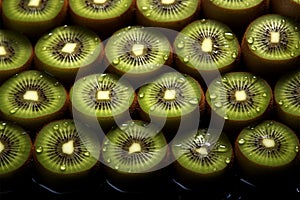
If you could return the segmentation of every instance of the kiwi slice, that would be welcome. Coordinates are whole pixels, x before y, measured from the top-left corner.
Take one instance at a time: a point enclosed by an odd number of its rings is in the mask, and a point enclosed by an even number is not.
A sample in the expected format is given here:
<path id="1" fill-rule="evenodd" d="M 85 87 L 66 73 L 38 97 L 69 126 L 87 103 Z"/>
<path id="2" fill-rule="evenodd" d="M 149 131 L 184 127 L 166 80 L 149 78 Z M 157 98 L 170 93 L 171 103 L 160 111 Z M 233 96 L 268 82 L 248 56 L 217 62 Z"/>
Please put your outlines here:
<path id="1" fill-rule="evenodd" d="M 299 141 L 295 133 L 287 126 L 279 122 L 272 120 L 265 120 L 244 128 L 240 133 L 235 142 L 235 152 L 238 165 L 242 174 L 250 180 L 258 184 L 265 183 L 271 184 L 273 181 L 276 185 L 282 183 L 287 184 L 292 181 L 295 176 L 296 170 L 297 157 L 299 149 Z M 290 181 L 283 181 L 286 177 Z"/>
<path id="2" fill-rule="evenodd" d="M 274 91 L 274 98 L 277 114 L 280 120 L 291 127 L 292 128 L 296 131 L 300 130 L 299 120 L 300 122 L 300 70 L 295 70 L 297 71 L 292 71 L 285 74 L 278 80 L 275 86 Z"/>
<path id="3" fill-rule="evenodd" d="M 183 28 L 177 36 L 174 42 L 174 54 L 176 55 L 175 64 L 179 71 L 190 75 L 197 79 L 203 81 L 204 77 L 207 79 L 213 79 L 218 73 L 215 72 L 225 73 L 233 70 L 239 62 L 240 54 L 241 54 L 239 42 L 236 36 L 230 28 L 225 24 L 214 20 L 206 19 L 194 21 Z"/>
<path id="4" fill-rule="evenodd" d="M 120 29 L 125 26 L 132 24 L 134 20 L 134 16 L 135 0 L 69 0 L 70 16 L 74 24 L 87 27 L 91 29 L 101 36 L 101 38 L 105 38 L 109 36 L 114 32 Z M 105 26 L 105 32 L 103 30 Z"/>
<path id="5" fill-rule="evenodd" d="M 300 1 L 298 0 L 284 0 L 278 1 L 274 0 L 270 0 L 270 8 L 272 12 L 273 13 L 274 13 L 290 17 L 295 19 L 299 21 L 300 19 L 300 15 L 299 11 L 300 7 Z"/>
<path id="6" fill-rule="evenodd" d="M 67 109 L 68 99 L 67 93 L 63 85 L 54 78 L 45 73 L 35 70 L 26 70 L 10 78 L 0 86 L 0 95 L 1 103 L 0 112 L 2 117 L 7 120 L 16 122 L 26 129 L 34 132 L 45 123 L 53 119 L 62 117 L 66 109 Z"/>
<path id="7" fill-rule="evenodd" d="M 139 26 L 129 26 L 121 29 L 114 33 L 108 40 L 105 47 L 105 53 L 107 62 L 109 66 L 108 71 L 112 73 L 115 73 L 121 76 L 126 76 L 131 82 L 144 81 L 160 73 L 164 65 L 168 66 L 173 62 L 172 49 L 170 43 L 168 39 L 162 32 L 162 31 L 155 28 L 150 28 Z"/>
<path id="8" fill-rule="evenodd" d="M 11 190 L 15 190 L 20 187 L 24 184 L 30 184 L 30 179 L 29 174 L 31 167 L 32 145 L 31 139 L 24 129 L 18 125 L 12 122 L 4 121 L 0 121 L 0 179 L 1 183 L 0 190 L 2 192 Z"/>
<path id="9" fill-rule="evenodd" d="M 195 79 L 188 75 L 177 72 L 168 72 L 154 79 L 151 83 L 141 86 L 138 91 L 138 105 L 139 107 L 138 112 L 142 119 L 146 121 L 151 121 L 159 126 L 164 122 L 163 127 L 166 131 L 165 132 L 167 140 L 173 137 L 172 131 L 177 131 L 178 126 L 182 124 L 187 127 L 184 128 L 192 127 L 196 124 L 197 126 L 200 121 L 195 121 L 205 112 L 205 102 L 204 93 L 200 84 Z"/>
<path id="10" fill-rule="evenodd" d="M 99 166 L 100 154 L 100 140 L 94 133 L 82 124 L 71 119 L 63 119 L 52 121 L 47 124 L 38 132 L 34 141 L 34 152 L 33 154 L 35 169 L 34 179 L 40 184 L 59 192 L 66 192 L 75 191 L 79 189 L 83 189 L 83 187 L 90 186 L 94 183 L 93 180 L 100 177 L 98 173 L 100 165 Z"/>
<path id="11" fill-rule="evenodd" d="M 91 73 L 90 71 L 98 67 L 101 62 L 103 47 L 101 40 L 96 33 L 84 27 L 71 25 L 70 27 L 66 25 L 57 27 L 45 34 L 39 39 L 35 45 L 35 60 L 34 60 L 36 69 L 44 71 L 51 74 L 61 81 L 62 83 L 70 85 L 74 82 L 78 72 L 78 77 Z"/>
<path id="12" fill-rule="evenodd" d="M 219 0 L 202 0 L 203 16 L 206 18 L 213 19 L 224 23 L 234 30 L 235 33 L 240 36 L 244 31 L 248 24 L 256 18 L 262 15 L 267 13 L 269 10 L 269 0 L 225 0 L 227 1 Z"/>
<path id="13" fill-rule="evenodd" d="M 92 74 L 77 80 L 71 88 L 70 91 L 71 113 L 72 111 L 74 117 L 82 120 L 91 125 L 93 119 L 97 119 L 103 131 L 108 131 L 113 126 L 129 117 L 135 111 L 136 103 L 136 97 L 134 89 L 128 81 L 124 79 L 120 79 L 116 74 Z"/>
<path id="14" fill-rule="evenodd" d="M 273 93 L 271 88 L 267 81 L 260 77 L 248 72 L 229 72 L 222 75 L 221 79 L 217 78 L 209 85 L 206 94 L 206 99 L 209 109 L 225 120 L 224 129 L 227 133 L 233 137 L 243 128 L 251 123 L 265 118 L 269 115 L 272 108 L 273 98 Z"/>
<path id="15" fill-rule="evenodd" d="M 37 39 L 39 37 L 45 32 L 63 23 L 65 19 L 67 12 L 68 4 L 68 0 L 17 0 L 13 1 L 3 1 L 2 6 L 2 10 L 3 22 L 4 26 L 8 29 L 14 30 L 22 33 L 33 39 Z"/>
<path id="16" fill-rule="evenodd" d="M 122 191 L 129 192 L 135 192 L 150 191 L 152 190 L 164 182 L 163 176 L 164 178 L 166 174 L 162 173 L 166 168 L 164 166 L 168 156 L 168 148 L 166 140 L 162 132 L 157 127 L 149 125 L 149 123 L 139 120 L 130 120 L 124 122 L 121 126 L 116 127 L 107 133 L 107 137 L 104 138 L 102 145 L 102 161 L 105 166 L 105 171 L 108 183 Z"/>
<path id="17" fill-rule="evenodd" d="M 209 130 L 205 128 L 201 128 L 195 131 L 188 132 L 183 136 L 175 139 L 172 143 L 171 148 L 175 161 L 173 164 L 173 177 L 175 181 L 187 188 L 195 190 L 196 189 L 206 189 L 212 186 L 217 187 L 218 184 L 225 180 L 232 168 L 234 159 L 234 152 L 231 144 L 226 134 L 223 132 L 215 130 Z"/>
<path id="18" fill-rule="evenodd" d="M 250 23 L 244 35 L 241 46 L 243 54 L 243 59 L 245 64 L 249 71 L 274 79 L 274 76 L 279 75 L 289 70 L 297 68 L 300 64 L 300 37 L 299 24 L 293 19 L 276 14 L 268 14 L 259 17 Z"/>
<path id="19" fill-rule="evenodd" d="M 29 39 L 25 36 L 15 31 L 2 29 L 0 32 L 0 83 L 2 83 L 14 74 L 18 73 L 27 69 L 31 66 L 33 55 L 33 48 L 31 43 Z"/>
<path id="20" fill-rule="evenodd" d="M 150 27 L 161 27 L 170 29 L 179 30 L 183 28 L 187 24 L 198 18 L 200 12 L 201 6 L 201 1 L 197 0 L 141 0 L 136 2 L 137 6 L 136 7 L 136 16 L 137 24 Z"/>

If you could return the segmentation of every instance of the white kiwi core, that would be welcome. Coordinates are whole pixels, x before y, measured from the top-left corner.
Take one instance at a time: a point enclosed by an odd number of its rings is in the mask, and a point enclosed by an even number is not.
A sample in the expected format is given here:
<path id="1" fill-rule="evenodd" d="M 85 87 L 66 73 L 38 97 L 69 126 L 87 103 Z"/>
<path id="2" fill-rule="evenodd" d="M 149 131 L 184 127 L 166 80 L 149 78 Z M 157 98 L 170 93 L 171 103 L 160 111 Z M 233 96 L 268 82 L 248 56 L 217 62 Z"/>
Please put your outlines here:
<path id="1" fill-rule="evenodd" d="M 141 152 L 142 148 L 141 150 L 141 145 L 139 143 L 135 143 L 135 142 L 131 144 L 131 147 L 130 145 L 128 152 L 129 150 L 129 154 Z"/>
<path id="2" fill-rule="evenodd" d="M 235 93 L 235 97 L 236 101 L 241 102 L 246 100 L 247 99 L 247 95 L 245 91 L 246 90 L 242 90 L 240 91 L 236 91 Z"/>
<path id="3" fill-rule="evenodd" d="M 33 101 L 37 102 L 39 100 L 39 96 L 37 91 L 33 90 L 28 90 L 24 93 L 23 98 L 24 100 Z"/>
<path id="4" fill-rule="evenodd" d="M 69 155 L 73 154 L 74 150 L 74 142 L 75 141 L 71 140 L 67 142 L 62 145 L 62 151 L 64 154 L 68 154 Z"/>
<path id="5" fill-rule="evenodd" d="M 61 50 L 64 54 L 65 53 L 71 54 L 74 53 L 77 46 L 77 43 L 66 43 Z"/>
<path id="6" fill-rule="evenodd" d="M 110 91 L 103 91 L 99 90 L 101 91 L 97 91 L 96 98 L 98 101 L 105 100 L 110 100 Z"/>
<path id="7" fill-rule="evenodd" d="M 172 89 L 171 90 L 167 89 L 164 93 L 164 97 L 162 97 L 166 100 L 175 100 L 176 96 L 176 91 Z"/>
<path id="8" fill-rule="evenodd" d="M 211 53 L 213 49 L 213 42 L 211 38 L 205 38 L 202 42 L 201 47 L 202 51 L 206 53 Z"/>

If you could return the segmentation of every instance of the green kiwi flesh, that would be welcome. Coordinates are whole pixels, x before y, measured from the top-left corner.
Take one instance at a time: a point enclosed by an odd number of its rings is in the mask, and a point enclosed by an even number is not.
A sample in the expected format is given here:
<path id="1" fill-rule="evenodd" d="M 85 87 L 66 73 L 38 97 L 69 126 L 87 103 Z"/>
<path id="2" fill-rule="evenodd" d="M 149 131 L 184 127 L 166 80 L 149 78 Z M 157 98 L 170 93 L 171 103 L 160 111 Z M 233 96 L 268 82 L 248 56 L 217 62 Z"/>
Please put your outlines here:
<path id="1" fill-rule="evenodd" d="M 297 157 L 299 149 L 299 141 L 294 131 L 287 126 L 279 122 L 272 120 L 266 120 L 244 128 L 240 133 L 235 143 L 235 151 L 237 162 L 240 167 L 242 174 L 251 180 L 258 183 L 262 181 L 265 182 L 271 182 L 275 178 L 287 176 L 290 173 L 294 172 L 297 160 Z"/>
<path id="2" fill-rule="evenodd" d="M 247 69 L 254 73 L 264 75 L 265 77 L 279 74 L 289 70 L 294 69 L 299 66 L 300 60 L 300 52 L 299 43 L 300 37 L 299 24 L 293 19 L 276 14 L 268 14 L 261 16 L 251 22 L 244 34 L 241 46 L 243 54 L 243 58 Z M 272 74 L 268 73 L 272 70 Z"/>
<path id="3" fill-rule="evenodd" d="M 131 0 L 87 0 L 69 0 L 70 15 L 74 23 L 79 25 L 88 27 L 102 36 L 109 36 L 103 32 L 112 34 L 112 33 L 125 26 L 125 25 L 129 25 L 133 19 L 134 15 L 133 9 L 134 11 L 135 1 Z M 103 27 L 105 27 L 105 31 L 103 31 Z"/>
<path id="4" fill-rule="evenodd" d="M 208 88 L 206 92 L 206 100 L 208 105 L 212 112 L 215 112 L 219 117 L 224 118 L 225 121 L 224 130 L 230 134 L 231 130 L 234 132 L 255 121 L 257 121 L 267 116 L 269 112 L 272 107 L 273 99 L 273 94 L 272 90 L 267 81 L 260 77 L 252 73 L 246 72 L 229 72 L 222 75 L 221 79 L 217 78 L 212 81 Z"/>
<path id="5" fill-rule="evenodd" d="M 15 75 L 10 78 L 0 86 L 0 99 L 2 99 L 0 111 L 2 117 L 9 121 L 14 121 L 22 126 L 27 130 L 34 131 L 45 123 L 51 120 L 62 116 L 67 108 L 68 100 L 67 93 L 63 85 L 54 78 L 45 73 L 35 70 L 27 70 Z"/>
<path id="6" fill-rule="evenodd" d="M 145 26 L 162 27 L 176 30 L 180 30 L 182 28 L 187 24 L 198 17 L 201 6 L 201 2 L 197 0 L 183 0 L 185 1 L 177 0 L 141 0 L 136 2 L 137 4 L 137 9 L 136 14 L 137 24 Z"/>
<path id="7" fill-rule="evenodd" d="M 200 80 L 202 75 L 207 76 L 211 75 L 210 73 L 218 71 L 222 73 L 233 70 L 238 62 L 241 54 L 239 42 L 237 38 L 230 28 L 226 24 L 213 20 L 202 19 L 193 22 L 184 27 L 177 36 L 174 42 L 174 52 L 176 56 L 176 65 L 180 72 L 186 73 Z"/>
<path id="8" fill-rule="evenodd" d="M 77 188 L 88 184 L 88 180 L 92 180 L 91 175 L 95 175 L 97 170 L 99 170 L 100 148 L 100 142 L 95 134 L 81 124 L 71 119 L 62 119 L 60 120 L 52 121 L 47 124 L 38 132 L 34 141 L 34 150 L 33 157 L 34 159 L 36 172 L 35 177 L 40 183 L 45 185 L 62 191 Z"/>
<path id="9" fill-rule="evenodd" d="M 29 39 L 25 36 L 15 31 L 1 29 L 0 32 L 0 83 L 2 83 L 10 77 L 15 74 L 25 70 L 29 68 L 31 64 L 33 56 L 33 48 L 31 43 Z"/>
<path id="10" fill-rule="evenodd" d="M 291 127 L 292 128 L 296 131 L 300 130 L 299 120 L 300 122 L 300 70 L 295 70 L 297 71 L 292 71 L 287 73 L 280 78 L 277 82 L 274 89 L 274 97 L 277 114 L 280 120 Z"/>
<path id="11" fill-rule="evenodd" d="M 29 174 L 32 152 L 32 144 L 30 136 L 26 132 L 23 128 L 16 124 L 12 122 L 4 121 L 0 121 L 0 178 L 1 184 L 0 191 L 11 190 L 20 186 L 23 184 L 29 184 L 29 178 L 28 174 Z"/>
<path id="12" fill-rule="evenodd" d="M 109 66 L 109 71 L 117 74 L 121 76 L 125 74 L 130 80 L 139 79 L 143 79 L 151 77 L 161 69 L 163 65 L 168 65 L 172 63 L 172 49 L 168 39 L 160 30 L 139 26 L 129 26 L 131 27 L 126 27 L 119 30 L 112 35 L 107 42 L 105 48 L 105 52 L 106 58 Z"/>
<path id="13" fill-rule="evenodd" d="M 68 2 L 67 0 L 19 0 L 15 1 L 3 1 L 2 5 L 2 9 L 3 23 L 6 28 L 20 32 L 26 35 L 31 38 L 37 38 L 41 36 L 45 32 L 56 26 L 61 24 L 64 20 L 67 12 Z"/>
<path id="14" fill-rule="evenodd" d="M 220 180 L 226 176 L 231 168 L 232 164 L 234 160 L 234 155 L 232 146 L 226 134 L 224 133 L 219 133 L 215 130 L 211 132 L 206 129 L 202 128 L 192 132 L 187 133 L 183 136 L 179 138 L 172 141 L 172 153 L 175 159 L 174 170 L 174 175 L 179 182 L 189 188 L 196 188 L 204 185 L 210 183 L 216 183 L 216 180 Z"/>
<path id="15" fill-rule="evenodd" d="M 80 70 L 80 75 L 85 75 L 89 69 L 93 69 L 99 65 L 101 61 L 102 52 L 103 48 L 102 42 L 98 35 L 94 32 L 90 30 L 83 27 L 72 25 L 74 26 L 66 26 L 60 26 L 53 29 L 48 33 L 45 33 L 36 43 L 34 48 L 35 50 L 35 68 L 49 73 L 58 78 L 61 82 L 65 83 L 72 84 Z"/>
<path id="16" fill-rule="evenodd" d="M 102 143 L 102 160 L 106 168 L 107 177 L 110 182 L 126 190 L 141 191 L 150 189 L 146 187 L 154 188 L 153 182 L 148 180 L 159 179 L 163 176 L 157 176 L 167 160 L 168 148 L 166 140 L 162 132 L 156 127 L 144 121 L 138 120 L 130 120 L 124 122 L 124 123 L 108 132 Z"/>
<path id="17" fill-rule="evenodd" d="M 122 120 L 127 117 L 125 115 L 127 111 L 130 115 L 134 111 L 136 102 L 136 95 L 134 89 L 128 81 L 124 79 L 120 79 L 120 77 L 114 74 L 108 74 L 92 74 L 77 80 L 71 88 L 70 91 L 70 99 L 72 107 L 73 116 L 81 119 L 89 123 L 91 120 L 93 118 L 98 120 L 100 124 L 102 129 L 106 130 L 111 128 L 115 123 L 116 117 L 118 120 Z"/>

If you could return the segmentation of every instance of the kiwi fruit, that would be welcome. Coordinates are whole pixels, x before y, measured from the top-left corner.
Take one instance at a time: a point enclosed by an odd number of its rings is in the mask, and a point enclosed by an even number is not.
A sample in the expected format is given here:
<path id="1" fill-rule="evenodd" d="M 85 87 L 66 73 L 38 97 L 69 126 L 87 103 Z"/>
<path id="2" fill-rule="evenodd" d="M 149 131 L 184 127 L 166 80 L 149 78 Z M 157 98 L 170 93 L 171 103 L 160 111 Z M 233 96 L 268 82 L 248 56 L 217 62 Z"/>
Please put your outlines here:
<path id="1" fill-rule="evenodd" d="M 197 131 L 187 132 L 184 135 L 173 140 L 171 144 L 172 155 L 174 156 L 175 160 L 172 164 L 172 175 L 175 182 L 191 190 L 200 190 L 203 192 L 212 186 L 219 187 L 216 185 L 226 182 L 226 178 L 231 172 L 234 161 L 234 151 L 230 141 L 224 132 L 212 129 L 208 130 L 207 128 L 199 128 Z"/>
<path id="2" fill-rule="evenodd" d="M 187 129 L 192 128 L 197 128 L 200 123 L 200 117 L 204 115 L 205 107 L 205 99 L 203 90 L 200 84 L 195 79 L 188 75 L 177 72 L 167 72 L 157 77 L 151 82 L 138 88 L 138 107 L 137 111 L 141 119 L 155 123 L 158 126 L 162 127 L 164 134 L 168 141 L 174 137 L 174 133 L 184 129 L 178 129 L 181 128 Z"/>
<path id="3" fill-rule="evenodd" d="M 98 35 L 94 32 L 84 27 L 72 25 L 71 26 L 66 25 L 55 28 L 48 33 L 45 33 L 37 42 L 34 47 L 35 51 L 34 63 L 37 70 L 44 71 L 56 77 L 58 80 L 66 85 L 72 85 L 77 76 L 83 76 L 90 73 L 101 64 L 103 47 L 102 42 Z"/>
<path id="4" fill-rule="evenodd" d="M 225 24 L 216 20 L 204 19 L 194 21 L 183 28 L 177 36 L 174 42 L 174 53 L 176 58 L 175 61 L 176 66 L 180 72 L 188 74 L 200 81 L 208 83 L 218 75 L 236 69 L 241 54 L 239 41 L 233 31 Z"/>
<path id="5" fill-rule="evenodd" d="M 0 31 L 0 84 L 15 74 L 30 68 L 33 58 L 33 49 L 31 41 L 25 36 L 15 31 L 2 29 Z"/>
<path id="6" fill-rule="evenodd" d="M 0 188 L 0 192 L 5 192 L 17 190 L 25 184 L 30 184 L 30 175 L 32 164 L 32 144 L 30 136 L 26 132 L 22 127 L 18 125 L 13 122 L 5 121 L 0 121 L 0 179 L 1 183 Z"/>
<path id="7" fill-rule="evenodd" d="M 61 119 L 52 121 L 45 125 L 43 127 L 37 134 L 34 140 L 33 163 L 34 161 L 35 172 L 33 176 L 36 182 L 54 191 L 62 193 L 70 192 L 78 190 L 84 190 L 82 188 L 93 187 L 93 184 L 100 183 L 101 179 L 100 171 L 100 146 L 101 144 L 99 138 L 90 130 L 82 124 L 71 119 Z"/>
<path id="8" fill-rule="evenodd" d="M 248 25 L 251 22 L 258 17 L 269 12 L 269 0 L 225 0 L 227 1 L 219 0 L 202 0 L 202 5 L 203 17 L 216 20 L 226 24 L 239 36 L 240 36 L 244 33 L 245 29 Z"/>
<path id="9" fill-rule="evenodd" d="M 258 185 L 268 186 L 269 184 L 282 186 L 291 183 L 295 178 L 297 163 L 299 164 L 298 156 L 299 146 L 299 141 L 294 131 L 284 124 L 273 120 L 264 120 L 244 128 L 239 134 L 235 142 L 235 151 L 236 159 L 241 175 L 247 179 Z"/>
<path id="10" fill-rule="evenodd" d="M 150 27 L 159 27 L 171 29 L 175 30 L 179 30 L 183 28 L 187 24 L 198 18 L 200 14 L 201 6 L 201 1 L 197 0 L 141 0 L 136 2 L 136 18 L 137 24 Z"/>
<path id="11" fill-rule="evenodd" d="M 277 113 L 278 118 L 284 123 L 288 125 L 296 131 L 300 132 L 300 127 L 299 123 L 300 119 L 300 71 L 299 69 L 297 70 L 288 72 L 283 75 L 282 76 L 277 82 L 274 89 L 274 95 L 275 109 Z"/>
<path id="12" fill-rule="evenodd" d="M 118 76 L 114 74 L 104 73 L 106 74 L 92 74 L 77 80 L 71 88 L 69 93 L 70 97 L 70 106 L 73 118 L 77 118 L 89 125 L 92 126 L 96 118 L 97 124 L 96 128 L 100 125 L 103 131 L 106 133 L 114 126 L 123 121 L 129 119 L 134 112 L 136 107 L 137 101 L 135 91 L 131 85 L 126 79 L 122 79 Z"/>
<path id="13" fill-rule="evenodd" d="M 66 17 L 68 5 L 68 0 L 21 0 L 7 1 L 7 0 L 2 2 L 2 12 L 3 24 L 5 28 L 17 31 L 24 34 L 34 40 L 35 40 L 39 37 L 45 32 L 63 23 Z"/>
<path id="14" fill-rule="evenodd" d="M 27 70 L 15 75 L 10 78 L 0 86 L 0 100 L 1 98 L 0 116 L 6 120 L 15 122 L 34 134 L 36 130 L 49 121 L 64 116 L 69 101 L 67 92 L 62 84 L 52 77 L 45 73 L 35 70 Z"/>
<path id="15" fill-rule="evenodd" d="M 130 193 L 150 192 L 154 190 L 158 191 L 163 183 L 164 185 L 166 178 L 165 166 L 168 159 L 169 152 L 167 143 L 163 133 L 155 126 L 141 120 L 129 120 L 108 132 L 102 143 L 102 149 L 101 154 L 107 181 L 109 184 L 120 191 Z"/>
<path id="16" fill-rule="evenodd" d="M 147 80 L 159 74 L 164 70 L 163 65 L 170 66 L 173 61 L 172 47 L 168 39 L 160 29 L 138 26 L 129 26 L 121 29 L 114 33 L 108 40 L 105 46 L 105 57 L 108 68 L 108 72 L 114 73 L 120 76 L 124 76 L 132 82 L 142 86 L 139 82 L 143 83 Z"/>
<path id="17" fill-rule="evenodd" d="M 300 15 L 299 11 L 300 7 L 300 1 L 298 0 L 283 0 L 279 1 L 275 0 L 270 0 L 270 8 L 272 12 L 273 13 L 274 13 L 290 17 L 295 19 L 299 21 L 300 21 Z"/>
<path id="18" fill-rule="evenodd" d="M 270 86 L 266 80 L 249 72 L 231 72 L 223 74 L 221 78 L 215 78 L 209 86 L 205 94 L 208 107 L 211 113 L 216 113 L 219 117 L 224 119 L 224 130 L 230 137 L 232 139 L 236 137 L 240 130 L 251 123 L 267 118 L 271 113 L 273 106 L 273 92 Z"/>
<path id="19" fill-rule="evenodd" d="M 125 26 L 132 25 L 134 20 L 134 16 L 135 2 L 134 0 L 69 0 L 70 16 L 73 23 L 74 24 L 87 27 L 99 34 L 102 39 L 106 38 L 118 30 Z"/>
<path id="20" fill-rule="evenodd" d="M 269 79 L 274 79 L 274 77 L 286 72 L 288 70 L 296 69 L 300 64 L 300 37 L 299 24 L 294 19 L 276 14 L 267 14 L 257 18 L 250 23 L 244 34 L 241 45 L 243 60 L 248 71 L 255 73 Z"/>

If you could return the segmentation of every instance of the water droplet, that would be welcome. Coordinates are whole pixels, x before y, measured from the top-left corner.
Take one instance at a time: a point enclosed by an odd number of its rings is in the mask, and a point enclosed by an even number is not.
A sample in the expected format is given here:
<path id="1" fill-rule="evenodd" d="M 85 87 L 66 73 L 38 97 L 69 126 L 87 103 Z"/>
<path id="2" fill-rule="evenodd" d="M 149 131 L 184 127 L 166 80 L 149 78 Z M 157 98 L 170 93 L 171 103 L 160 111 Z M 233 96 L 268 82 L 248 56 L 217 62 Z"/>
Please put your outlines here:
<path id="1" fill-rule="evenodd" d="M 60 86 L 60 82 L 55 82 L 53 85 L 56 87 Z"/>
<path id="2" fill-rule="evenodd" d="M 221 102 L 217 102 L 214 104 L 216 108 L 221 108 L 223 106 Z"/>
<path id="3" fill-rule="evenodd" d="M 105 161 L 108 163 L 112 162 L 111 161 L 111 159 L 109 158 Z"/>
<path id="4" fill-rule="evenodd" d="M 67 170 L 66 169 L 66 165 L 64 164 L 60 166 L 60 170 L 63 171 Z"/>
<path id="5" fill-rule="evenodd" d="M 11 114 L 15 114 L 18 110 L 18 108 L 13 108 L 15 109 L 12 109 L 8 112 Z"/>
<path id="6" fill-rule="evenodd" d="M 88 151 L 87 150 L 84 154 L 84 156 L 89 157 L 90 157 L 90 152 Z"/>
<path id="7" fill-rule="evenodd" d="M 225 161 L 226 164 L 228 164 L 232 161 L 231 160 L 230 158 L 226 158 Z"/>
<path id="8" fill-rule="evenodd" d="M 210 94 L 209 98 L 210 96 L 210 99 L 216 99 L 217 97 L 217 95 L 213 93 L 214 94 Z"/>
<path id="9" fill-rule="evenodd" d="M 219 145 L 216 150 L 218 152 L 227 152 L 228 150 L 228 148 L 224 145 Z"/>
<path id="10" fill-rule="evenodd" d="M 296 56 L 295 55 L 295 52 L 291 52 L 290 55 L 292 57 Z"/>
<path id="11" fill-rule="evenodd" d="M 226 120 L 230 119 L 229 118 L 226 114 L 223 118 Z"/>
<path id="12" fill-rule="evenodd" d="M 124 131 L 125 130 L 127 129 L 129 125 L 127 123 L 123 123 L 122 125 L 121 123 L 120 129 Z"/>
<path id="13" fill-rule="evenodd" d="M 206 23 L 207 22 L 206 19 L 201 19 L 200 22 L 202 23 Z"/>
<path id="14" fill-rule="evenodd" d="M 144 93 L 140 93 L 139 96 L 139 98 L 142 98 L 146 95 Z"/>
<path id="15" fill-rule="evenodd" d="M 3 131 L 5 129 L 6 123 L 1 123 L 0 126 L 0 130 Z"/>
<path id="16" fill-rule="evenodd" d="M 42 38 L 45 39 L 45 40 L 49 38 L 54 34 L 51 33 L 49 33 Z"/>
<path id="17" fill-rule="evenodd" d="M 289 106 L 290 105 L 286 104 L 285 103 L 284 108 L 288 108 Z"/>
<path id="18" fill-rule="evenodd" d="M 265 93 L 262 94 L 263 97 L 267 97 L 267 94 Z"/>
<path id="19" fill-rule="evenodd" d="M 119 168 L 118 164 L 117 166 L 116 164 L 115 169 L 118 170 Z"/>
<path id="20" fill-rule="evenodd" d="M 163 56 L 163 58 L 166 62 L 169 58 L 169 54 L 168 56 L 167 54 Z"/>
<path id="21" fill-rule="evenodd" d="M 190 56 L 185 56 L 183 60 L 185 63 L 188 63 L 190 58 L 188 57 Z"/>
<path id="22" fill-rule="evenodd" d="M 217 171 L 217 168 L 213 168 L 213 171 Z"/>
<path id="23" fill-rule="evenodd" d="M 156 108 L 156 106 L 151 106 L 150 109 L 150 111 L 154 111 Z"/>
<path id="24" fill-rule="evenodd" d="M 233 40 L 234 38 L 234 34 L 230 32 L 226 32 L 225 31 L 224 36 L 227 40 Z"/>
<path id="25" fill-rule="evenodd" d="M 285 18 L 284 20 L 283 18 L 281 21 L 282 24 L 285 24 L 286 22 Z"/>
<path id="26" fill-rule="evenodd" d="M 179 83 L 183 83 L 187 80 L 185 78 L 181 77 L 182 78 L 178 78 L 176 81 Z"/>
<path id="27" fill-rule="evenodd" d="M 147 6 L 143 6 L 142 9 L 144 11 L 148 10 L 148 7 Z"/>
<path id="28" fill-rule="evenodd" d="M 112 62 L 114 65 L 118 65 L 120 63 L 120 59 L 118 58 L 114 58 Z"/>
<path id="29" fill-rule="evenodd" d="M 147 13 L 146 14 L 147 17 L 151 16 L 151 12 L 149 12 Z"/>
<path id="30" fill-rule="evenodd" d="M 66 127 L 69 125 L 69 121 L 68 123 L 67 121 L 62 124 Z"/>
<path id="31" fill-rule="evenodd" d="M 246 143 L 246 140 L 242 138 L 241 139 L 240 138 L 238 142 L 241 146 L 242 145 Z"/>
<path id="32" fill-rule="evenodd" d="M 36 149 L 36 152 L 39 154 L 43 152 L 43 147 L 42 146 L 38 146 Z"/>
<path id="33" fill-rule="evenodd" d="M 59 125 L 57 124 L 58 125 L 54 125 L 53 128 L 54 130 L 58 130 L 59 129 Z"/>
<path id="34" fill-rule="evenodd" d="M 128 6 L 128 4 L 124 4 L 124 7 L 127 8 Z"/>
<path id="35" fill-rule="evenodd" d="M 295 46 L 296 49 L 299 49 L 299 45 L 297 43 Z"/>
<path id="36" fill-rule="evenodd" d="M 281 99 L 278 103 L 280 106 L 284 105 L 284 103 Z"/>
<path id="37" fill-rule="evenodd" d="M 249 37 L 247 40 L 248 44 L 250 44 L 250 45 L 254 43 L 254 38 L 253 37 Z"/>
<path id="38" fill-rule="evenodd" d="M 40 80 L 41 79 L 44 77 L 41 73 L 39 76 Z"/>
<path id="39" fill-rule="evenodd" d="M 299 152 L 299 146 L 296 146 L 295 148 L 295 152 Z"/>
<path id="40" fill-rule="evenodd" d="M 261 110 L 260 106 L 259 108 L 258 106 L 256 109 L 257 112 L 260 112 Z"/>
<path id="41" fill-rule="evenodd" d="M 235 52 L 233 53 L 232 54 L 232 58 L 235 59 L 237 58 L 237 53 Z"/>
<path id="42" fill-rule="evenodd" d="M 177 48 L 181 49 L 184 48 L 185 44 L 184 41 L 180 41 L 177 45 Z"/>
<path id="43" fill-rule="evenodd" d="M 48 47 L 43 47 L 42 49 L 43 51 L 47 51 L 48 49 Z"/>
<path id="44" fill-rule="evenodd" d="M 199 103 L 198 99 L 194 98 L 196 99 L 192 99 L 188 101 L 189 103 L 193 105 L 197 105 Z"/>
<path id="45" fill-rule="evenodd" d="M 102 151 L 104 152 L 108 149 L 106 147 L 103 147 Z"/>

